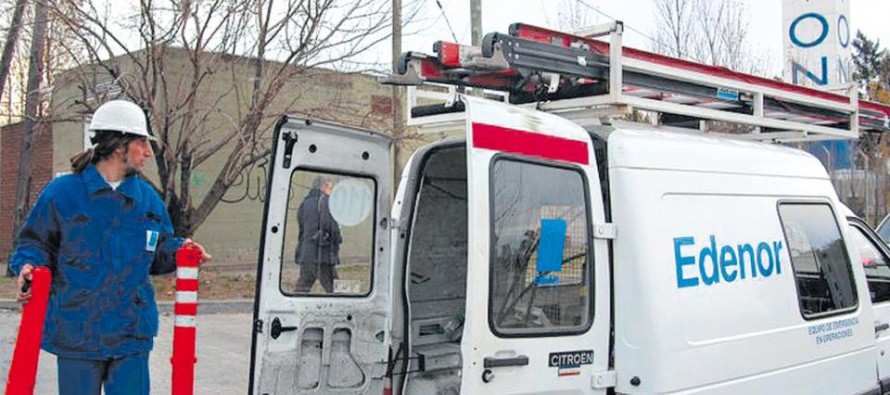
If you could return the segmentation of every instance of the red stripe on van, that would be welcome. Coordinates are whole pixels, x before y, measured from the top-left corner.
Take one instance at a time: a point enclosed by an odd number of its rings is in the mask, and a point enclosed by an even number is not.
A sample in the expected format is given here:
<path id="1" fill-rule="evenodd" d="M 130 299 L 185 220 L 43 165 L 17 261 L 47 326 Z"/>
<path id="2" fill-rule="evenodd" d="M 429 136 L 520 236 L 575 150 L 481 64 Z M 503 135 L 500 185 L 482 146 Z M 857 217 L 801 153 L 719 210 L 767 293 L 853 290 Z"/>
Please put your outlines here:
<path id="1" fill-rule="evenodd" d="M 541 158 L 576 163 L 585 165 L 589 164 L 589 152 L 586 142 L 546 135 L 481 123 L 473 123 L 473 147 Z"/>

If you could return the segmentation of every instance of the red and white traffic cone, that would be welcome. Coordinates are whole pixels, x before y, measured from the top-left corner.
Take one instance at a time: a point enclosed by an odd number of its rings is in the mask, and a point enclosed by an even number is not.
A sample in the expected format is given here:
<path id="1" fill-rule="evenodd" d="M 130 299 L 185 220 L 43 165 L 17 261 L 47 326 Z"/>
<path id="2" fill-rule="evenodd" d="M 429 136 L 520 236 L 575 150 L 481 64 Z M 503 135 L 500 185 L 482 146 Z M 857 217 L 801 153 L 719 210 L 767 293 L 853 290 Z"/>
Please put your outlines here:
<path id="1" fill-rule="evenodd" d="M 172 368 L 172 395 L 192 395 L 194 390 L 194 367 L 197 361 L 196 354 L 196 318 L 198 303 L 198 268 L 202 252 L 196 248 L 181 248 L 176 253 L 177 273 L 174 312 L 175 313 L 174 324 L 173 353 L 171 358 Z"/>
<path id="2" fill-rule="evenodd" d="M 33 269 L 31 282 L 23 287 L 23 293 L 30 287 L 32 291 L 32 298 L 24 304 L 22 311 L 22 318 L 12 359 L 6 389 L 6 395 L 32 395 L 35 387 L 40 350 L 52 276 L 50 270 L 45 267 L 37 267 Z"/>

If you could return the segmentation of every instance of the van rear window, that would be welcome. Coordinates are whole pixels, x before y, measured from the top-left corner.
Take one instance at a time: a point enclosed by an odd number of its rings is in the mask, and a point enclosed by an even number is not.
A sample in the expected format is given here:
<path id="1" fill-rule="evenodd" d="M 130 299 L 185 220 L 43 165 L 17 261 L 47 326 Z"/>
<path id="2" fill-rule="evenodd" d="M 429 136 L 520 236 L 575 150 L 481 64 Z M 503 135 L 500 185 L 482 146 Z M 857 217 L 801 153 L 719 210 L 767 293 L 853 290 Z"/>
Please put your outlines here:
<path id="1" fill-rule="evenodd" d="M 578 170 L 515 160 L 499 159 L 493 163 L 491 175 L 491 209 L 492 241 L 490 323 L 493 333 L 502 336 L 531 336 L 578 333 L 586 330 L 591 321 L 591 255 L 588 231 L 590 227 L 587 207 L 586 182 L 582 173 Z"/>
<path id="2" fill-rule="evenodd" d="M 845 311 L 856 307 L 858 302 L 855 284 L 852 274 L 851 264 L 835 217 L 829 205 L 821 203 L 780 203 L 779 212 L 794 272 L 803 316 L 808 319 L 821 317 L 831 313 Z"/>
<path id="3" fill-rule="evenodd" d="M 297 169 L 292 173 L 284 240 L 284 252 L 281 264 L 280 292 L 287 296 L 368 296 L 373 282 L 376 188 L 376 181 L 368 177 L 329 173 L 305 169 Z"/>

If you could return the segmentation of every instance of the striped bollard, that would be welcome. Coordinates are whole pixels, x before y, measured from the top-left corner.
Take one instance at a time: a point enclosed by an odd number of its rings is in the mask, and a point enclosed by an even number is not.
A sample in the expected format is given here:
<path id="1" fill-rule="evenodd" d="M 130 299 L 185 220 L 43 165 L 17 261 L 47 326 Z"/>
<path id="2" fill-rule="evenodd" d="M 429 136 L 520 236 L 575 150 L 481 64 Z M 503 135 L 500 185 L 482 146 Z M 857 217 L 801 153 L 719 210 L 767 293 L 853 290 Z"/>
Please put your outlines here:
<path id="1" fill-rule="evenodd" d="M 27 288 L 31 287 L 32 295 L 30 300 L 22 306 L 22 317 L 17 339 L 11 362 L 6 388 L 5 395 L 32 395 L 34 391 L 45 319 L 52 279 L 51 271 L 46 267 L 39 266 L 33 269 L 31 283 L 26 283 L 21 292 L 27 292 Z"/>
<path id="2" fill-rule="evenodd" d="M 174 325 L 173 350 L 171 359 L 172 369 L 172 395 L 192 395 L 194 388 L 194 366 L 197 361 L 196 354 L 196 324 L 198 284 L 198 268 L 202 254 L 198 248 L 180 248 L 176 253 L 177 277 L 175 286 Z"/>

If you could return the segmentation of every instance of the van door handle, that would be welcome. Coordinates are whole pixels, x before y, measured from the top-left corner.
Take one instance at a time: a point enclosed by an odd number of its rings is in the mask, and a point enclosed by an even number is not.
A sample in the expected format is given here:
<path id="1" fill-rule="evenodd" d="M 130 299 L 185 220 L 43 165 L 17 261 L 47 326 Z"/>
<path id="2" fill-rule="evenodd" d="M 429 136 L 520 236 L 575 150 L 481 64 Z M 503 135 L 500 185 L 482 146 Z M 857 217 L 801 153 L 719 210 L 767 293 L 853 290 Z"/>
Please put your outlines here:
<path id="1" fill-rule="evenodd" d="M 529 364 L 529 357 L 522 355 L 510 358 L 500 358 L 488 357 L 484 358 L 483 364 L 484 368 L 491 368 L 513 366 L 525 366 Z"/>
<path id="2" fill-rule="evenodd" d="M 282 332 L 294 331 L 298 328 L 295 326 L 282 326 L 280 319 L 276 317 L 272 322 L 270 334 L 273 339 L 277 339 Z"/>
<path id="3" fill-rule="evenodd" d="M 876 333 L 885 331 L 889 329 L 890 329 L 890 323 L 888 323 L 876 321 L 875 324 L 875 331 Z"/>

